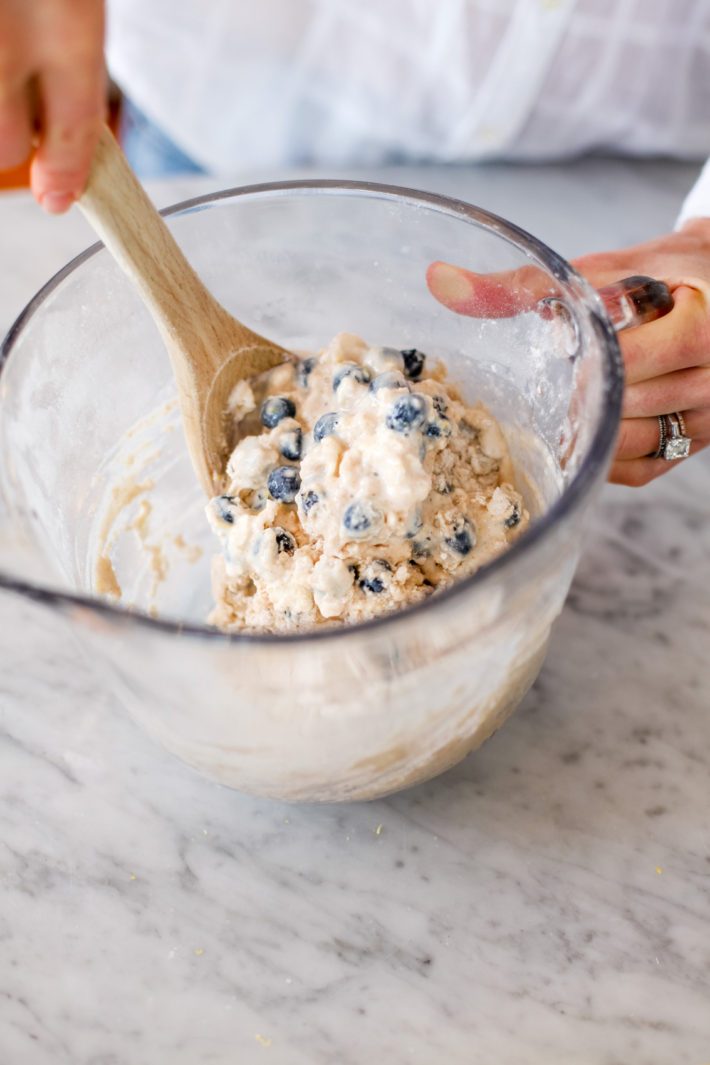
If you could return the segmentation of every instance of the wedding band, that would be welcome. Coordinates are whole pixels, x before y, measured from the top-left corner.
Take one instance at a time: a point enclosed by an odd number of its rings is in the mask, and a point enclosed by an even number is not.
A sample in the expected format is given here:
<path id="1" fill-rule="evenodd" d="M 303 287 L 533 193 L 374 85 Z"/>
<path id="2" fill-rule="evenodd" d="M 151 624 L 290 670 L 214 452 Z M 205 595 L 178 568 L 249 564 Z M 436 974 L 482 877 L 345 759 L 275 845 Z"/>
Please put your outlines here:
<path id="1" fill-rule="evenodd" d="M 688 457 L 690 451 L 691 439 L 685 435 L 685 423 L 681 413 L 675 412 L 665 416 L 666 436 L 662 450 L 662 456 L 667 462 Z"/>
<path id="2" fill-rule="evenodd" d="M 664 450 L 667 438 L 666 423 L 665 416 L 662 415 L 657 417 L 659 429 L 659 442 L 656 451 L 650 454 L 650 458 L 657 459 L 664 455 Z"/>

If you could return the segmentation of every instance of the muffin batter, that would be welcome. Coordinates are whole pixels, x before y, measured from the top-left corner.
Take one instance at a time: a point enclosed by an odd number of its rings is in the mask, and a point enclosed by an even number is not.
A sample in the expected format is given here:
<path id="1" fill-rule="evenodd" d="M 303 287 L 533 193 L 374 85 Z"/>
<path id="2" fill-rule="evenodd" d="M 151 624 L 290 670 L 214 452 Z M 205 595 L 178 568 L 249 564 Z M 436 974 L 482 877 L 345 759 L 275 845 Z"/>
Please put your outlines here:
<path id="1" fill-rule="evenodd" d="M 276 368 L 266 376 L 257 400 L 255 384 L 240 381 L 229 404 L 236 423 L 256 428 L 236 445 L 227 464 L 228 489 L 208 503 L 208 519 L 223 545 L 223 555 L 213 561 L 213 588 L 216 604 L 209 622 L 229 631 L 302 631 L 324 624 L 355 623 L 420 600 L 472 572 L 504 550 L 530 520 L 516 489 L 506 443 L 496 422 L 482 406 L 467 407 L 441 366 L 428 367 L 422 351 L 369 346 L 357 336 L 341 333 L 318 355 Z"/>

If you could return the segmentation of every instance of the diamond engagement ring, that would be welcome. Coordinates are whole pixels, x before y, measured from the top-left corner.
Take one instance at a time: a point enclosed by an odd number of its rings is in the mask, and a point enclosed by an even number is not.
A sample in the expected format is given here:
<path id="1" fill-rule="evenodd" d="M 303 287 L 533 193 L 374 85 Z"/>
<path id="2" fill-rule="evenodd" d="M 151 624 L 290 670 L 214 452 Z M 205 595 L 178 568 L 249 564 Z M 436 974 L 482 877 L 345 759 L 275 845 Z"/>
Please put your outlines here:
<path id="1" fill-rule="evenodd" d="M 655 457 L 663 457 L 667 462 L 688 457 L 690 452 L 691 440 L 686 434 L 684 419 L 681 413 L 677 412 L 659 417 L 660 435 L 659 447 Z"/>

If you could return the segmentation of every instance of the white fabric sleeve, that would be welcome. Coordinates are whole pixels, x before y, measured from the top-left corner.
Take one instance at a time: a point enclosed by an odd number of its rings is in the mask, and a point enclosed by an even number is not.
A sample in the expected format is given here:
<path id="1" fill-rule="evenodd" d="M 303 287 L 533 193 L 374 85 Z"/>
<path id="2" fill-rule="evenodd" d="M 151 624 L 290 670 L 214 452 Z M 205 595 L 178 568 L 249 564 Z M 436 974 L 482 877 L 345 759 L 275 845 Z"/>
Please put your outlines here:
<path id="1" fill-rule="evenodd" d="M 674 229 L 679 230 L 685 222 L 692 218 L 701 217 L 710 217 L 710 159 L 708 159 L 702 169 L 700 175 L 683 202 Z"/>

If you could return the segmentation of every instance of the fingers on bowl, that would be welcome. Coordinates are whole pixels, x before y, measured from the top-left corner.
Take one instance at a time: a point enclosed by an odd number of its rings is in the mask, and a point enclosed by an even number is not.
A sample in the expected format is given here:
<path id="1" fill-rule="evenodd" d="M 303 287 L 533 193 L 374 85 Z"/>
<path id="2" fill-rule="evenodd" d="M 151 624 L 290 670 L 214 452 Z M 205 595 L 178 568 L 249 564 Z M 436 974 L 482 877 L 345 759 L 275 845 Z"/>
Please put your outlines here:
<path id="1" fill-rule="evenodd" d="M 528 265 L 513 271 L 490 273 L 477 273 L 456 265 L 439 261 L 429 264 L 426 275 L 427 284 L 432 295 L 441 303 L 456 313 L 474 318 L 501 318 L 510 317 L 536 307 L 540 300 L 557 294 L 554 283 L 542 269 L 533 265 Z"/>
<path id="2" fill-rule="evenodd" d="M 615 460 L 612 464 L 608 477 L 611 483 L 633 487 L 642 487 L 670 470 L 684 461 L 684 459 L 669 461 L 662 458 L 644 457 L 626 460 Z M 690 449 L 690 455 L 692 456 L 710 445 L 710 438 L 703 440 L 693 440 Z"/>

